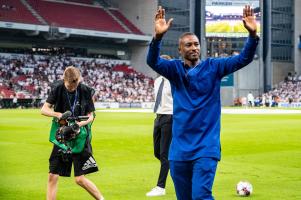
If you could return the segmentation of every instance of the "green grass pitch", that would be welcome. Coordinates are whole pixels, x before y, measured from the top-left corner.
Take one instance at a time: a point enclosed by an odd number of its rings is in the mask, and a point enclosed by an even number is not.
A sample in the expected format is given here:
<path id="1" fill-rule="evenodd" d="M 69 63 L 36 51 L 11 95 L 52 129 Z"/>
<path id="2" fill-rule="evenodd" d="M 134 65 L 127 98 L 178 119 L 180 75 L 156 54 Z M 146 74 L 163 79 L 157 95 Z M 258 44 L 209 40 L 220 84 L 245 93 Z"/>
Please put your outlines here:
<path id="1" fill-rule="evenodd" d="M 301 115 L 297 114 L 285 115 L 241 115 L 223 114 L 222 119 L 221 141 L 222 145 L 222 159 L 219 163 L 213 190 L 214 195 L 217 200 L 229 200 L 242 199 L 235 194 L 235 184 L 241 180 L 247 180 L 251 182 L 254 188 L 254 193 L 247 199 L 262 200 L 301 200 Z M 150 113 L 111 113 L 97 112 L 97 116 L 93 126 L 93 145 L 95 158 L 100 168 L 99 172 L 87 176 L 100 188 L 107 200 L 138 200 L 151 199 L 145 197 L 145 193 L 155 186 L 159 169 L 159 162 L 153 157 L 152 136 L 152 131 L 154 115 Z M 39 110 L 21 110 L 0 110 L 0 199 L 7 200 L 17 199 L 28 200 L 38 200 L 45 199 L 46 185 L 48 173 L 48 160 L 52 146 L 48 139 L 51 119 L 40 115 Z M 75 184 L 74 178 L 59 178 L 58 200 L 73 200 L 92 199 L 88 193 Z M 175 200 L 176 198 L 170 176 L 167 181 L 167 196 L 152 199 L 169 200 Z"/>

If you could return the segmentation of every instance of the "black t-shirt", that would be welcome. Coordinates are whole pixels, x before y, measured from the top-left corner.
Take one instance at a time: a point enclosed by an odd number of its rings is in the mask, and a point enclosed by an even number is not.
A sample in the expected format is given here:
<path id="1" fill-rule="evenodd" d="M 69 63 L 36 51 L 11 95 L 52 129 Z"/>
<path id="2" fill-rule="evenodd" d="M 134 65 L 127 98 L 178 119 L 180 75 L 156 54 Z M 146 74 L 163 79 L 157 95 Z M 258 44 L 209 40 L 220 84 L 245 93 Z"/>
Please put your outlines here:
<path id="1" fill-rule="evenodd" d="M 72 112 L 73 109 L 74 111 L 74 116 L 81 116 L 86 115 L 91 112 L 95 111 L 94 103 L 93 102 L 92 97 L 95 93 L 94 89 L 91 88 L 85 85 L 80 83 L 75 92 L 72 93 L 68 92 L 64 85 L 63 80 L 59 80 L 59 81 L 54 82 L 51 87 L 51 90 L 46 101 L 48 103 L 54 105 L 54 111 L 63 113 L 68 110 Z"/>

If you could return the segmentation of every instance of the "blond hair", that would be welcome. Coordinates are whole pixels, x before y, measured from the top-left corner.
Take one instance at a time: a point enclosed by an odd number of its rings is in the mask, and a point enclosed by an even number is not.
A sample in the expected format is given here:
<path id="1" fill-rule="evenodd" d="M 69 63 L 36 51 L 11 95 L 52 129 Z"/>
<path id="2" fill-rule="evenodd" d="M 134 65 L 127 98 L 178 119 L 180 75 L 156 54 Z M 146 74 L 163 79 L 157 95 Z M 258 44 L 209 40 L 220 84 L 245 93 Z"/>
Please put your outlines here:
<path id="1" fill-rule="evenodd" d="M 63 78 L 64 82 L 68 82 L 70 84 L 77 84 L 80 80 L 81 75 L 79 69 L 73 66 L 68 66 L 65 70 L 63 74 Z"/>

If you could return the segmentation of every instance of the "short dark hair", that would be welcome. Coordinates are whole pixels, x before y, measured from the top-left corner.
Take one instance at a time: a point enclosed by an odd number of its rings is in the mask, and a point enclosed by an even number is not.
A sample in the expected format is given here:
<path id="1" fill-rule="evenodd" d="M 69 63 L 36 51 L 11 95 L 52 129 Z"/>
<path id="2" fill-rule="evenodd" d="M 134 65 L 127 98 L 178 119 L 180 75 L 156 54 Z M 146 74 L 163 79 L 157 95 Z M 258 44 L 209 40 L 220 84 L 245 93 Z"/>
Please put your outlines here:
<path id="1" fill-rule="evenodd" d="M 185 37 L 189 35 L 197 36 L 192 32 L 184 32 L 184 33 L 180 35 L 179 40 L 179 46 L 181 41 L 184 37 Z"/>

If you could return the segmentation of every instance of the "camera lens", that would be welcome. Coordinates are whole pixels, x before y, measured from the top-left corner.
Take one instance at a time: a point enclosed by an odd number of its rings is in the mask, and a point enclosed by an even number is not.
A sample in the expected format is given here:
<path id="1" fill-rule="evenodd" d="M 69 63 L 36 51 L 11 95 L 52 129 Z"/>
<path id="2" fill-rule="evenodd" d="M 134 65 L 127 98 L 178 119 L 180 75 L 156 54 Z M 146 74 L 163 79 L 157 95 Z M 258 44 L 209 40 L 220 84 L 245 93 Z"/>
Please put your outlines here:
<path id="1" fill-rule="evenodd" d="M 73 131 L 73 132 L 78 133 L 80 128 L 78 124 L 76 123 L 75 123 L 71 125 L 71 127 Z"/>

